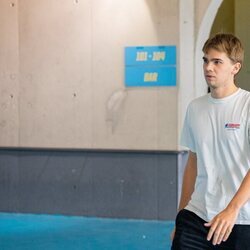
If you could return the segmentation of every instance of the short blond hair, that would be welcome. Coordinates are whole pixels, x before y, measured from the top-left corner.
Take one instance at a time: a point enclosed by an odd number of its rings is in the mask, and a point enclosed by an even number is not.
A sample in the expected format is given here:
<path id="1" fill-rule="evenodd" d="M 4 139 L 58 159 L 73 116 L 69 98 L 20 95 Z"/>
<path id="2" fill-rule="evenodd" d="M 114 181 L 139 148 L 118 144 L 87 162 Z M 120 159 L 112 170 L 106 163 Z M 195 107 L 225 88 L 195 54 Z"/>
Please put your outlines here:
<path id="1" fill-rule="evenodd" d="M 242 64 L 244 59 L 244 50 L 241 41 L 235 36 L 233 34 L 219 33 L 212 37 L 207 40 L 204 45 L 202 49 L 203 53 L 207 53 L 209 49 L 214 49 L 220 52 L 224 52 L 233 63 L 237 63 L 238 61 L 241 65 Z"/>

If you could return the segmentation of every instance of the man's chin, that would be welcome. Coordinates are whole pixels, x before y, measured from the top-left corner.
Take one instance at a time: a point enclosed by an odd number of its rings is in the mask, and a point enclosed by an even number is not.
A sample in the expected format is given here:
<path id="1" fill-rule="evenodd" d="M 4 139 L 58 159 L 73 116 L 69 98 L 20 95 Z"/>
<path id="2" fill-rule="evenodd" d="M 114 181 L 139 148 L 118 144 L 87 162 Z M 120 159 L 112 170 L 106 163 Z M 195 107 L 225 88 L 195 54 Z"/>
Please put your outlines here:
<path id="1" fill-rule="evenodd" d="M 210 88 L 215 89 L 216 88 L 216 84 L 210 83 L 212 82 L 207 82 L 207 86 Z"/>

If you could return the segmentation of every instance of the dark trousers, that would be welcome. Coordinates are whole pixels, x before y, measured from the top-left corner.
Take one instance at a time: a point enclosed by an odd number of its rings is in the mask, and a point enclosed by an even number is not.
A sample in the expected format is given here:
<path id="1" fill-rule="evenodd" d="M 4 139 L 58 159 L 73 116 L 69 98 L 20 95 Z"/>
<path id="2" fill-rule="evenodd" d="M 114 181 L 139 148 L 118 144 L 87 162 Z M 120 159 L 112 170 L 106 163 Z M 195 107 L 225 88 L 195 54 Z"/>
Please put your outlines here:
<path id="1" fill-rule="evenodd" d="M 210 229 L 204 226 L 205 221 L 199 217 L 194 213 L 190 211 L 183 209 L 178 214 L 176 218 L 176 230 L 174 239 L 172 245 L 172 250 L 233 250 L 250 250 L 250 225 L 235 225 L 227 241 L 215 246 L 212 243 L 212 239 L 211 241 L 207 241 L 208 230 Z"/>

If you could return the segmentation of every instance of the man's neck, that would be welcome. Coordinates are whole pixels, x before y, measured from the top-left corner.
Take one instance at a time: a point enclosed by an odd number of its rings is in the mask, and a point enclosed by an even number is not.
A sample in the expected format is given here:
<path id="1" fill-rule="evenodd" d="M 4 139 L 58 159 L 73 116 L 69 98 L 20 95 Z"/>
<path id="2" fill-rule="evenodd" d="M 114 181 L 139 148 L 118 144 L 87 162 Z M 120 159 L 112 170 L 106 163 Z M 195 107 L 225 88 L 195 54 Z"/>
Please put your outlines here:
<path id="1" fill-rule="evenodd" d="M 210 88 L 211 90 L 211 95 L 212 97 L 217 99 L 224 98 L 231 95 L 237 91 L 238 89 L 238 87 L 234 84 L 230 85 L 229 87 L 225 88 L 226 87 L 218 88 Z"/>

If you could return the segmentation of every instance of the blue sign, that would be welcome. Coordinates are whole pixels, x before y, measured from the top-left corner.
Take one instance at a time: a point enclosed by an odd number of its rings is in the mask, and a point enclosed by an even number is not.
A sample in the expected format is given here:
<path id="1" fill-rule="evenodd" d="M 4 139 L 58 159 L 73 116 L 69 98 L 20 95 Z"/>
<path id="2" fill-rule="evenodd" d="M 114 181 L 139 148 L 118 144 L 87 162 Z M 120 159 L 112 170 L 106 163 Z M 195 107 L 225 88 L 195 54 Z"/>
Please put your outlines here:
<path id="1" fill-rule="evenodd" d="M 159 86 L 176 86 L 176 67 L 172 66 L 160 67 L 153 67 L 146 66 L 142 67 L 126 67 L 125 82 L 127 87 L 142 86 L 148 87 Z"/>
<path id="2" fill-rule="evenodd" d="M 139 65 L 176 65 L 176 47 L 174 46 L 148 46 L 146 47 L 126 47 L 125 50 L 125 64 L 126 66 Z"/>
<path id="3" fill-rule="evenodd" d="M 176 86 L 176 46 L 148 46 L 144 47 L 125 47 L 125 85 L 128 87 L 142 86 L 146 87 L 151 86 Z"/>

